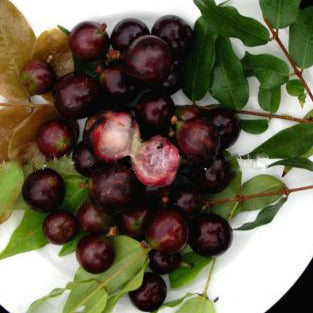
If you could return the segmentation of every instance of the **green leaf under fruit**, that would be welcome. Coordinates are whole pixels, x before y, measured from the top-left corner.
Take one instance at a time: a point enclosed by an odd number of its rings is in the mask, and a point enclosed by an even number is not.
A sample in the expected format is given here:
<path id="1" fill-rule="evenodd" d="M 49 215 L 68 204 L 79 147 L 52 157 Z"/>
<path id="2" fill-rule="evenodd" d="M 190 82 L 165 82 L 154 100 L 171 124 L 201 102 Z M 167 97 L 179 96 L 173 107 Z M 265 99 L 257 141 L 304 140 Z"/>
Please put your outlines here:
<path id="1" fill-rule="evenodd" d="M 223 7 L 217 6 L 213 0 L 194 0 L 195 4 L 197 5 L 201 12 L 203 16 L 206 20 L 212 31 L 212 32 L 225 37 L 232 37 L 240 39 L 246 46 L 253 46 L 264 45 L 270 40 L 270 36 L 268 30 L 260 23 L 256 20 L 252 18 L 246 17 L 242 15 L 238 12 L 236 8 L 228 6 Z"/>
<path id="2" fill-rule="evenodd" d="M 313 125 L 309 124 L 297 124 L 281 131 L 255 149 L 244 158 L 249 157 L 253 158 L 260 157 L 266 157 L 276 159 L 287 158 L 291 158 L 298 157 L 307 152 L 313 145 Z"/>
<path id="3" fill-rule="evenodd" d="M 250 120 L 245 120 L 241 119 L 240 121 L 241 127 L 245 132 L 252 134 L 260 134 L 268 130 L 269 124 L 268 120 L 264 119 Z"/>
<path id="4" fill-rule="evenodd" d="M 288 197 L 284 196 L 284 197 L 277 202 L 277 203 L 266 207 L 260 211 L 256 219 L 252 222 L 246 223 L 240 227 L 234 230 L 244 231 L 247 231 L 255 229 L 255 228 L 269 224 L 273 221 L 275 217 L 281 208 L 286 202 L 288 198 Z"/>
<path id="5" fill-rule="evenodd" d="M 289 43 L 289 51 L 292 58 L 295 62 L 298 67 L 302 69 L 311 67 L 313 64 L 313 53 L 312 55 L 313 47 L 313 8 L 311 7 L 301 10 L 297 18 L 290 28 Z"/>
<path id="6" fill-rule="evenodd" d="M 262 109 L 271 113 L 274 113 L 278 111 L 281 101 L 281 88 L 280 86 L 274 89 L 261 89 L 259 90 L 258 99 L 259 104 Z"/>
<path id="7" fill-rule="evenodd" d="M 184 93 L 188 96 L 190 100 L 195 101 L 202 99 L 206 94 L 208 90 L 210 82 L 210 76 L 215 60 L 215 43 L 217 36 L 211 32 L 204 18 L 200 17 L 195 24 L 194 33 L 193 46 L 191 50 L 184 61 L 183 88 Z"/>
<path id="8" fill-rule="evenodd" d="M 267 18 L 270 23 L 274 29 L 280 29 L 285 28 L 293 23 L 297 17 L 299 13 L 300 0 L 260 0 L 260 4 L 264 17 Z"/>
<path id="9" fill-rule="evenodd" d="M 179 299 L 178 299 L 171 301 L 168 302 L 164 304 L 157 310 L 152 313 L 156 313 L 160 311 L 165 308 L 172 308 L 176 307 L 180 305 L 187 299 L 191 297 L 195 296 L 195 294 L 189 293 L 186 294 L 186 295 Z"/>
<path id="10" fill-rule="evenodd" d="M 243 196 L 248 196 L 256 194 L 264 194 L 274 192 L 281 192 L 285 190 L 285 184 L 277 178 L 273 176 L 267 175 L 260 175 L 255 177 L 254 177 L 243 184 L 241 194 Z M 250 211 L 259 210 L 264 208 L 274 203 L 283 197 L 283 194 L 276 195 L 256 197 L 252 199 L 243 201 L 241 204 L 241 211 Z"/>
<path id="11" fill-rule="evenodd" d="M 186 264 L 191 266 L 191 268 L 187 266 L 185 267 L 181 267 L 169 274 L 169 278 L 170 282 L 172 288 L 180 288 L 188 284 L 190 284 L 193 280 L 197 278 L 204 268 L 210 264 L 212 260 L 212 258 L 206 258 L 199 255 L 193 252 L 189 252 L 191 253 L 187 253 L 183 256 L 183 260 Z"/>
<path id="12" fill-rule="evenodd" d="M 216 44 L 216 62 L 214 66 L 211 79 L 211 83 L 209 89 L 211 94 L 224 106 L 231 109 L 238 110 L 242 109 L 247 104 L 249 97 L 249 87 L 247 79 L 244 75 L 242 65 L 240 61 L 233 51 L 231 43 L 228 38 L 218 37 Z"/>
<path id="13" fill-rule="evenodd" d="M 77 246 L 80 240 L 85 236 L 86 236 L 86 233 L 82 231 L 80 231 L 71 241 L 63 245 L 63 246 L 59 253 L 59 256 L 63 257 L 68 255 L 76 251 Z"/>
<path id="14" fill-rule="evenodd" d="M 215 313 L 216 311 L 214 305 L 214 303 L 206 297 L 199 295 L 185 302 L 176 312 L 177 313 Z"/>
<path id="15" fill-rule="evenodd" d="M 281 160 L 271 164 L 268 167 L 280 166 L 284 166 L 297 168 L 304 169 L 311 171 L 313 171 L 313 162 L 306 158 L 302 158 L 298 157 L 300 158 L 293 158 Z"/>

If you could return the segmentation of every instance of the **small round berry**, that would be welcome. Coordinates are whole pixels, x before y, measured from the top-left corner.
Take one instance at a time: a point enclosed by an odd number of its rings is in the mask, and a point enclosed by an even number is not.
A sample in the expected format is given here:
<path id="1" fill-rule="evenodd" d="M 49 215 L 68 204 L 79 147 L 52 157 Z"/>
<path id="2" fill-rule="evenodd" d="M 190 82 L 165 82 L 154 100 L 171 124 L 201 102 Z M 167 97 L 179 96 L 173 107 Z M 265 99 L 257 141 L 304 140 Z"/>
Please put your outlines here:
<path id="1" fill-rule="evenodd" d="M 150 263 L 149 264 L 150 269 L 155 273 L 161 275 L 168 274 L 179 268 L 183 260 L 181 254 L 179 253 L 174 254 L 168 253 L 163 252 L 155 250 L 151 250 L 149 254 Z"/>
<path id="2" fill-rule="evenodd" d="M 186 105 L 184 106 L 178 106 L 176 109 L 176 115 L 179 120 L 184 122 L 200 116 L 200 112 L 196 105 Z"/>
<path id="3" fill-rule="evenodd" d="M 223 218 L 217 215 L 213 214 L 202 214 L 193 219 L 190 224 L 190 238 L 189 242 L 191 247 L 193 251 L 205 257 L 209 257 L 216 256 L 226 251 L 230 247 L 232 240 L 232 229 L 229 223 Z"/>
<path id="4" fill-rule="evenodd" d="M 30 96 L 36 95 L 40 95 L 51 91 L 56 80 L 55 74 L 50 66 L 47 62 L 37 59 L 33 59 L 22 69 L 21 74 L 21 82 L 23 86 Z"/>
<path id="5" fill-rule="evenodd" d="M 80 240 L 77 249 L 76 254 L 78 261 L 83 268 L 87 271 L 94 274 L 98 274 L 103 272 L 109 269 L 112 265 L 115 259 L 115 250 L 111 243 L 108 239 L 101 235 L 88 235 Z"/>
<path id="6" fill-rule="evenodd" d="M 166 298 L 167 294 L 167 287 L 163 279 L 158 275 L 151 273 L 145 273 L 144 277 L 143 282 L 140 288 L 136 290 L 129 293 L 130 298 L 133 304 L 140 310 L 146 312 L 151 312 L 159 309 L 164 302 Z"/>
<path id="7" fill-rule="evenodd" d="M 23 197 L 25 201 L 29 206 L 35 210 L 42 212 L 51 212 L 56 210 L 60 207 L 62 203 L 64 198 L 65 190 L 64 181 L 58 173 L 51 169 L 46 168 L 46 169 L 36 171 L 28 176 L 24 183 L 23 188 Z"/>
<path id="8" fill-rule="evenodd" d="M 74 149 L 72 158 L 73 158 L 74 165 L 77 171 L 81 174 L 88 177 L 92 174 L 94 170 L 95 170 L 100 167 L 99 166 L 98 162 L 94 155 L 89 151 L 84 143 L 85 142 L 80 142 Z"/>
<path id="9" fill-rule="evenodd" d="M 82 22 L 75 27 L 72 31 L 69 37 L 69 44 L 72 51 L 74 55 L 78 58 L 82 60 L 96 60 L 104 57 L 108 49 L 110 44 L 108 35 L 106 32 L 106 25 L 93 22 Z"/>
<path id="10" fill-rule="evenodd" d="M 179 91 L 182 87 L 182 74 L 180 69 L 178 65 L 173 64 L 170 70 L 169 76 L 163 81 L 160 90 L 163 92 L 169 95 L 171 95 Z"/>
<path id="11" fill-rule="evenodd" d="M 43 226 L 43 231 L 48 241 L 54 244 L 59 245 L 65 244 L 73 239 L 78 230 L 78 225 L 76 219 L 72 214 L 65 212 L 57 212 L 49 215 L 45 220 Z"/>
<path id="12" fill-rule="evenodd" d="M 114 28 L 111 37 L 111 43 L 113 48 L 122 52 L 126 51 L 130 44 L 136 39 L 145 35 L 149 35 L 149 30 L 147 26 L 141 21 L 137 19 L 131 18 L 127 18 L 119 22 Z"/>

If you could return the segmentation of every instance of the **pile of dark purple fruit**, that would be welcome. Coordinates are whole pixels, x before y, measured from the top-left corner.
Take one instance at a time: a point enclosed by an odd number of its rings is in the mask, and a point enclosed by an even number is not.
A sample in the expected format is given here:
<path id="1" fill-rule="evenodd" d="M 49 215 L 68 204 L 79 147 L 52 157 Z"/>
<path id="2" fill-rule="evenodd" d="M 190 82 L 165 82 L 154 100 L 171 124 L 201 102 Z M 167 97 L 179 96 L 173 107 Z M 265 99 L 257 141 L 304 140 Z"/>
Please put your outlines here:
<path id="1" fill-rule="evenodd" d="M 181 89 L 182 73 L 184 58 L 192 45 L 192 28 L 181 18 L 174 16 L 166 16 L 159 19 L 152 28 L 152 36 L 144 23 L 135 19 L 126 19 L 117 24 L 110 38 L 106 32 L 106 25 L 89 22 L 80 23 L 69 35 L 69 44 L 76 59 L 85 62 L 98 62 L 98 80 L 80 72 L 71 73 L 57 80 L 48 63 L 34 59 L 22 70 L 22 82 L 31 94 L 43 94 L 52 90 L 56 107 L 62 118 L 45 122 L 37 133 L 37 143 L 40 150 L 47 158 L 59 158 L 71 153 L 77 171 L 89 179 L 89 200 L 80 207 L 76 216 L 58 210 L 62 203 L 65 191 L 64 182 L 57 172 L 48 168 L 34 172 L 25 181 L 23 191 L 24 200 L 35 210 L 50 213 L 43 224 L 44 234 L 51 243 L 63 244 L 72 240 L 79 228 L 89 234 L 80 241 L 77 248 L 77 259 L 84 269 L 92 273 L 100 273 L 108 269 L 114 261 L 115 252 L 110 240 L 113 226 L 117 226 L 118 232 L 145 242 L 150 249 L 150 267 L 154 274 L 147 273 L 140 289 L 129 294 L 133 302 L 142 311 L 153 311 L 162 304 L 166 296 L 166 285 L 159 275 L 169 273 L 182 265 L 181 251 L 189 244 L 193 251 L 204 257 L 215 256 L 227 250 L 231 243 L 232 230 L 228 222 L 219 216 L 203 212 L 203 195 L 220 192 L 227 187 L 233 176 L 231 168 L 222 152 L 237 140 L 240 132 L 240 123 L 232 112 L 219 107 L 201 109 L 194 105 L 176 107 L 170 96 Z M 82 142 L 78 143 L 79 129 L 76 119 L 87 118 Z"/>

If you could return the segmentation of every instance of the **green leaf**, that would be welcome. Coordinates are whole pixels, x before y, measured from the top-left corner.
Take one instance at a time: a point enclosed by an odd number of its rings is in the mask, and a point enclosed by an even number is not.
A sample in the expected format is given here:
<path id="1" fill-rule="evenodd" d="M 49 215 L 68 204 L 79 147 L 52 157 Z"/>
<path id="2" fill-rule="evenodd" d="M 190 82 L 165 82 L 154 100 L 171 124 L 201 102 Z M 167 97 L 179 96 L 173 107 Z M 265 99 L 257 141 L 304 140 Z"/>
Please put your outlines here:
<path id="1" fill-rule="evenodd" d="M 299 96 L 298 97 L 299 102 L 302 107 L 303 107 L 306 101 L 307 95 L 305 92 L 304 94 L 303 94 Z"/>
<path id="2" fill-rule="evenodd" d="M 249 157 L 253 158 L 258 157 L 265 157 L 277 159 L 284 158 L 291 158 L 298 157 L 307 152 L 313 145 L 313 125 L 309 124 L 297 124 L 281 131 L 255 149 L 245 157 Z"/>
<path id="3" fill-rule="evenodd" d="M 266 17 L 274 29 L 280 29 L 285 28 L 293 23 L 297 17 L 299 12 L 300 0 L 260 0 L 260 4 L 264 17 Z"/>
<path id="4" fill-rule="evenodd" d="M 40 213 L 30 209 L 26 209 L 22 220 L 20 224 L 11 236 L 10 240 L 5 249 L 1 252 L 0 256 L 0 260 L 22 253 L 30 251 L 36 250 L 45 246 L 48 242 L 43 233 L 42 229 L 42 225 L 47 214 Z"/>
<path id="5" fill-rule="evenodd" d="M 285 187 L 284 183 L 277 178 L 273 176 L 267 175 L 260 175 L 251 179 L 242 185 L 242 190 L 241 195 L 244 196 L 251 196 L 249 195 L 259 194 L 284 191 Z M 282 193 L 277 195 L 265 196 L 255 198 L 248 200 L 243 201 L 241 204 L 241 211 L 250 211 L 262 209 L 269 205 L 274 203 L 284 196 Z"/>
<path id="6" fill-rule="evenodd" d="M 210 76 L 215 60 L 215 43 L 217 36 L 212 33 L 204 19 L 200 17 L 195 24 L 192 50 L 188 54 L 184 62 L 183 86 L 183 90 L 190 100 L 195 101 L 202 99 L 206 94 L 208 90 L 210 82 Z"/>
<path id="7" fill-rule="evenodd" d="M 11 162 L 6 163 L 1 163 L 0 166 L 0 216 L 5 213 L 9 213 L 13 210 L 18 199 L 21 193 L 22 188 L 24 180 L 24 176 L 22 168 L 18 164 Z"/>
<path id="8" fill-rule="evenodd" d="M 279 166 L 285 166 L 298 168 L 305 169 L 311 171 L 313 171 L 313 162 L 306 158 L 302 158 L 300 157 L 298 158 L 293 158 L 281 160 L 271 164 L 271 165 L 267 166 L 270 168 L 270 167 Z"/>
<path id="9" fill-rule="evenodd" d="M 172 288 L 180 288 L 186 285 L 191 283 L 193 280 L 197 278 L 204 268 L 208 266 L 211 263 L 212 259 L 203 257 L 193 252 L 192 252 L 185 254 L 183 257 L 184 262 L 192 266 L 191 268 L 187 267 L 181 267 L 169 274 L 170 283 Z"/>
<path id="10" fill-rule="evenodd" d="M 265 89 L 273 89 L 282 85 L 289 80 L 289 68 L 287 64 L 281 59 L 270 54 L 262 54 L 256 55 L 246 52 L 245 56 L 242 61 L 244 72 L 247 77 L 251 76 L 255 76 L 259 80 L 261 85 L 260 88 Z"/>
<path id="11" fill-rule="evenodd" d="M 260 23 L 256 20 L 242 15 L 233 7 L 228 6 L 224 7 L 217 6 L 213 0 L 194 0 L 195 4 L 197 5 L 212 31 L 212 32 L 224 37 L 232 37 L 240 39 L 246 46 L 253 46 L 264 45 L 269 41 L 270 37 L 268 30 Z"/>
<path id="12" fill-rule="evenodd" d="M 268 120 L 263 119 L 253 120 L 245 120 L 241 119 L 240 121 L 241 127 L 245 132 L 252 134 L 260 134 L 264 132 L 268 129 L 269 125 L 269 124 Z"/>
<path id="13" fill-rule="evenodd" d="M 305 93 L 305 89 L 300 80 L 294 79 L 296 80 L 291 80 L 287 82 L 286 88 L 289 95 L 293 96 L 298 97 L 304 94 Z"/>
<path id="14" fill-rule="evenodd" d="M 301 10 L 297 18 L 290 28 L 289 43 L 289 51 L 292 58 L 295 62 L 298 67 L 302 69 L 311 67 L 313 64 L 313 53 L 312 55 L 313 47 L 313 8 L 311 7 Z"/>
<path id="15" fill-rule="evenodd" d="M 216 311 L 214 305 L 215 304 L 206 297 L 198 295 L 198 296 L 189 300 L 184 303 L 182 307 L 178 308 L 180 309 L 175 312 L 178 313 L 215 313 Z"/>
<path id="16" fill-rule="evenodd" d="M 252 222 L 246 223 L 240 227 L 234 230 L 245 231 L 252 230 L 258 227 L 266 225 L 271 223 L 281 208 L 285 203 L 287 201 L 288 197 L 283 197 L 275 204 L 266 207 L 260 211 L 256 219 Z"/>
<path id="17" fill-rule="evenodd" d="M 70 35 L 71 32 L 67 29 L 64 27 L 60 25 L 57 25 L 58 28 L 66 35 Z"/>
<path id="18" fill-rule="evenodd" d="M 277 87 L 277 88 L 269 90 L 267 89 L 261 89 L 259 90 L 258 99 L 259 104 L 262 109 L 271 113 L 276 113 L 279 108 L 281 101 L 281 87 Z"/>
<path id="19" fill-rule="evenodd" d="M 209 89 L 213 97 L 217 99 L 224 106 L 231 109 L 238 110 L 242 109 L 247 104 L 249 97 L 249 87 L 247 79 L 244 75 L 242 65 L 240 61 L 233 51 L 231 43 L 228 38 L 218 37 L 216 44 L 216 62 L 212 74 L 210 87 Z"/>
<path id="20" fill-rule="evenodd" d="M 176 307 L 180 305 L 187 299 L 195 295 L 196 294 L 188 293 L 186 295 L 181 298 L 171 301 L 168 302 L 164 304 L 157 310 L 152 313 L 156 313 L 160 311 L 165 308 L 172 308 Z"/>
<path id="21" fill-rule="evenodd" d="M 86 234 L 86 233 L 82 231 L 78 231 L 80 232 L 69 242 L 63 245 L 63 246 L 59 253 L 59 256 L 64 257 L 62 256 L 66 256 L 76 251 L 77 246 L 81 238 L 82 239 Z"/>

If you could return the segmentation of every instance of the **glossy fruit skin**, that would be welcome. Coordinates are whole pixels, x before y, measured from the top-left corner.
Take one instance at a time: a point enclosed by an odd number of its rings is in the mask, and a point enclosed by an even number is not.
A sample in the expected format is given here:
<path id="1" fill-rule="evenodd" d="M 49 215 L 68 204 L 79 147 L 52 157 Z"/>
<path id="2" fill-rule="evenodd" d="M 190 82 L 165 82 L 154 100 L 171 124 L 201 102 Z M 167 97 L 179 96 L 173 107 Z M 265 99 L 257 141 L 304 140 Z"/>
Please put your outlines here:
<path id="1" fill-rule="evenodd" d="M 73 158 L 74 165 L 77 171 L 81 174 L 87 177 L 89 177 L 92 175 L 93 171 L 97 169 L 100 165 L 95 157 L 87 148 L 84 142 L 80 142 L 74 149 L 72 158 Z"/>
<path id="2" fill-rule="evenodd" d="M 65 190 L 64 182 L 60 175 L 52 169 L 47 168 L 45 169 L 36 171 L 29 175 L 25 181 L 22 189 L 23 197 L 26 203 L 33 209 L 40 212 L 52 212 L 56 210 L 60 207 L 62 203 L 64 198 Z"/>
<path id="3" fill-rule="evenodd" d="M 115 259 L 115 250 L 111 243 L 108 239 L 101 235 L 88 235 L 80 240 L 77 249 L 76 253 L 77 259 L 81 266 L 87 271 L 94 274 L 98 274 L 105 271 L 111 267 Z"/>
<path id="4" fill-rule="evenodd" d="M 76 218 L 71 214 L 67 212 L 57 212 L 49 215 L 45 220 L 43 226 L 43 231 L 47 239 L 52 243 L 57 245 L 61 245 L 67 243 L 73 239 L 78 230 L 78 224 Z"/>
<path id="5" fill-rule="evenodd" d="M 300 9 L 302 9 L 313 6 L 313 1 L 311 0 L 302 0 L 300 4 Z"/>
<path id="6" fill-rule="evenodd" d="M 217 193 L 223 191 L 229 184 L 234 176 L 234 173 L 233 173 L 229 163 L 222 157 L 216 157 L 210 164 L 206 165 L 194 165 L 192 173 L 192 179 L 201 191 L 208 193 Z"/>
<path id="7" fill-rule="evenodd" d="M 153 249 L 168 253 L 177 253 L 183 250 L 186 246 L 188 241 L 188 237 L 189 231 L 188 226 L 186 222 L 178 212 L 173 210 L 160 210 L 152 214 L 147 221 L 145 227 L 145 236 L 148 243 Z"/>
<path id="8" fill-rule="evenodd" d="M 122 233 L 136 239 L 142 239 L 144 235 L 143 228 L 143 226 L 146 220 L 149 213 L 149 209 L 147 207 L 143 206 L 137 206 L 127 212 L 122 214 L 119 218 L 119 228 Z"/>
<path id="9" fill-rule="evenodd" d="M 191 44 L 193 31 L 192 29 L 185 20 L 177 16 L 173 15 L 164 16 L 157 20 L 152 29 L 152 34 L 161 38 L 167 42 L 170 46 L 173 52 L 173 54 L 176 58 L 180 58 L 184 56 L 188 50 Z"/>
<path id="10" fill-rule="evenodd" d="M 200 116 L 200 112 L 196 105 L 186 105 L 184 106 L 177 106 L 176 111 L 176 115 L 179 120 L 184 122 Z"/>
<path id="11" fill-rule="evenodd" d="M 201 214 L 192 220 L 190 224 L 190 238 L 189 243 L 194 252 L 206 257 L 210 257 L 219 255 L 225 252 L 230 246 L 232 242 L 233 232 L 231 227 L 229 223 L 223 218 L 217 215 L 213 214 Z"/>
<path id="12" fill-rule="evenodd" d="M 54 89 L 53 94 L 56 108 L 62 115 L 70 119 L 78 119 L 86 117 L 92 114 L 96 108 L 98 96 L 98 83 L 88 76 L 84 74 L 80 73 L 71 73 L 62 77 L 57 83 Z"/>
<path id="13" fill-rule="evenodd" d="M 56 77 L 52 69 L 48 63 L 39 59 L 33 59 L 22 69 L 20 78 L 23 86 L 26 90 L 30 96 L 39 95 L 50 92 L 56 80 Z"/>
<path id="14" fill-rule="evenodd" d="M 51 158 L 59 158 L 65 155 L 70 153 L 75 143 L 75 134 L 72 129 L 70 124 L 64 120 L 54 119 L 55 120 L 50 120 L 41 125 L 37 133 L 36 142 L 39 149 L 46 157 Z"/>
<path id="15" fill-rule="evenodd" d="M 82 60 L 90 61 L 99 59 L 104 57 L 108 49 L 110 44 L 108 35 L 106 32 L 106 25 L 93 22 L 82 22 L 75 27 L 72 31 L 69 37 L 69 44 L 72 51 L 74 55 L 78 58 Z"/>
<path id="16" fill-rule="evenodd" d="M 170 72 L 168 76 L 162 83 L 160 90 L 164 93 L 170 95 L 171 95 L 179 91 L 182 87 L 182 73 L 178 65 L 173 64 L 171 67 Z"/>
<path id="17" fill-rule="evenodd" d="M 131 43 L 136 39 L 145 35 L 149 35 L 149 30 L 145 23 L 137 19 L 131 18 L 127 18 L 120 21 L 114 28 L 111 37 L 111 43 L 113 48 L 122 52 L 126 51 Z"/>
<path id="18" fill-rule="evenodd" d="M 156 83 L 160 82 L 164 80 L 168 77 L 172 63 L 172 56 L 170 48 L 167 43 L 163 40 L 155 36 L 147 35 L 134 40 L 128 49 L 125 54 L 124 61 L 126 68 L 127 74 L 131 77 L 147 83 Z"/>
<path id="19" fill-rule="evenodd" d="M 139 98 L 136 108 L 136 118 L 140 126 L 141 134 L 146 137 L 150 137 L 157 134 L 164 134 L 168 133 L 171 124 L 171 120 L 175 113 L 175 106 L 173 100 L 169 96 L 163 95 L 159 95 L 155 93 L 149 93 Z"/>
<path id="20" fill-rule="evenodd" d="M 151 312 L 156 310 L 161 307 L 165 300 L 167 295 L 167 288 L 166 284 L 162 278 L 158 275 L 151 273 L 145 273 L 144 277 L 143 282 L 140 288 L 136 290 L 129 293 L 130 298 L 133 304 L 140 310 L 146 312 Z"/>
<path id="21" fill-rule="evenodd" d="M 213 156 L 217 155 L 220 147 L 220 140 L 216 129 L 213 124 L 206 119 L 201 117 L 197 117 L 186 121 L 179 128 L 177 132 L 177 141 L 181 151 L 186 156 L 192 161 L 199 163 L 202 163 L 211 160 Z"/>
<path id="22" fill-rule="evenodd" d="M 241 130 L 240 121 L 233 112 L 227 109 L 223 108 L 213 108 L 205 112 L 205 115 L 216 128 L 217 128 L 220 138 L 221 149 L 225 149 L 233 145 L 237 140 L 240 134 Z"/>
<path id="23" fill-rule="evenodd" d="M 149 264 L 150 269 L 155 273 L 161 275 L 168 274 L 179 268 L 183 260 L 181 254 L 179 253 L 174 254 L 161 252 L 156 250 L 151 250 L 149 254 L 150 263 Z"/>
<path id="24" fill-rule="evenodd" d="M 91 199 L 107 213 L 112 214 L 116 214 L 124 211 L 128 209 L 129 205 L 135 201 L 140 190 L 140 186 L 135 176 L 131 170 L 125 166 L 121 165 L 110 165 L 108 167 L 95 171 L 90 178 L 89 183 L 89 192 Z"/>

